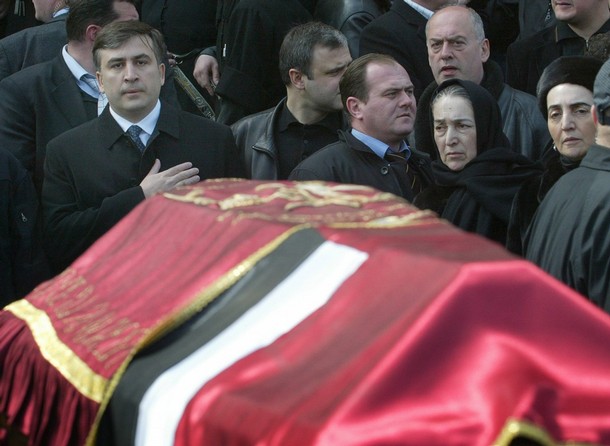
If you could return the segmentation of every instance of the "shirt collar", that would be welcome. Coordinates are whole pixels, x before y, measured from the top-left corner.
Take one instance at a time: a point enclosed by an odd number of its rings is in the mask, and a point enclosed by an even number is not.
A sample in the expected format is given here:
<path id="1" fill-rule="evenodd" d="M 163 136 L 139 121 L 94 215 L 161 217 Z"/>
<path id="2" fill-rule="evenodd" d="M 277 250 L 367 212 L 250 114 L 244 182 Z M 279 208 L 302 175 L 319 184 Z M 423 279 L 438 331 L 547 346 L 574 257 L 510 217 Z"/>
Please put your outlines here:
<path id="1" fill-rule="evenodd" d="M 568 24 L 562 21 L 558 21 L 556 27 L 556 42 L 566 39 L 576 38 L 581 39 L 581 37 L 576 34 L 569 26 Z"/>
<path id="2" fill-rule="evenodd" d="M 62 54 L 63 58 L 69 70 L 75 78 L 76 83 L 80 89 L 86 93 L 94 98 L 99 98 L 99 87 L 94 90 L 87 82 L 82 79 L 83 76 L 91 76 L 95 80 L 95 76 L 88 72 L 77 62 L 75 58 L 70 55 L 67 50 L 67 45 L 65 45 L 62 50 Z"/>
<path id="3" fill-rule="evenodd" d="M 388 150 L 391 150 L 387 144 L 375 138 L 365 134 L 355 129 L 350 129 L 353 136 L 367 146 L 378 156 L 384 160 L 385 155 Z M 400 147 L 398 152 L 406 152 L 405 156 L 406 160 L 410 158 L 411 151 L 405 141 L 401 141 Z"/>
<path id="4" fill-rule="evenodd" d="M 337 112 L 330 112 L 322 119 L 314 123 L 307 125 L 312 126 L 322 126 L 333 132 L 340 128 L 342 124 L 342 110 Z M 286 103 L 284 103 L 278 119 L 278 131 L 283 132 L 287 130 L 291 124 L 296 124 L 302 127 L 306 125 L 300 123 L 289 110 Z"/>
<path id="5" fill-rule="evenodd" d="M 61 15 L 66 14 L 69 12 L 69 8 L 68 7 L 64 7 L 53 13 L 52 18 L 55 18 Z"/>
<path id="6" fill-rule="evenodd" d="M 434 11 L 428 9 L 418 4 L 411 0 L 404 0 L 406 4 L 410 6 L 419 13 L 426 19 L 430 19 L 434 12 Z"/>
<path id="7" fill-rule="evenodd" d="M 79 81 L 83 75 L 86 74 L 92 75 L 89 73 L 77 62 L 75 58 L 70 55 L 67 50 L 67 45 L 64 45 L 62 51 L 62 55 L 65 62 L 73 76 Z"/>
<path id="8" fill-rule="evenodd" d="M 114 111 L 111 103 L 109 106 L 109 110 L 112 116 L 125 133 L 131 125 L 138 125 L 143 131 L 142 137 L 146 140 L 145 144 L 152 134 L 159 118 L 161 106 L 159 99 L 153 110 L 148 115 L 138 122 L 134 123 L 127 120 Z"/>
<path id="9" fill-rule="evenodd" d="M 288 129 L 289 125 L 293 123 L 299 123 L 294 116 L 290 111 L 287 106 L 285 102 L 284 102 L 278 121 L 278 132 L 282 132 Z"/>

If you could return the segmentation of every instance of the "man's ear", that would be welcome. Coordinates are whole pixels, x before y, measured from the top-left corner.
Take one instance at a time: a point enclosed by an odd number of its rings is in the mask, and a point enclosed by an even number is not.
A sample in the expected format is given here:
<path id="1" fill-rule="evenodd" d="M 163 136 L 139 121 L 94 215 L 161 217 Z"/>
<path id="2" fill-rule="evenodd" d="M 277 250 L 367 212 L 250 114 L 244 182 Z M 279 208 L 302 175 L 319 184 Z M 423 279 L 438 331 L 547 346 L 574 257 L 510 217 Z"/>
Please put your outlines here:
<path id="1" fill-rule="evenodd" d="M 357 98 L 351 96 L 347 98 L 345 105 L 347 113 L 355 119 L 360 119 L 362 115 L 362 108 L 363 102 Z"/>
<path id="2" fill-rule="evenodd" d="M 300 90 L 301 90 L 305 89 L 304 74 L 300 71 L 294 68 L 291 68 L 288 73 L 291 81 L 291 84 L 296 88 Z"/>
<path id="3" fill-rule="evenodd" d="M 103 78 L 100 72 L 98 71 L 96 71 L 96 78 L 101 92 L 104 93 L 105 93 L 103 83 Z"/>
<path id="4" fill-rule="evenodd" d="M 165 81 L 165 75 L 166 67 L 164 63 L 160 63 L 162 64 L 159 64 L 159 69 L 161 77 L 161 85 L 164 85 Z"/>
<path id="5" fill-rule="evenodd" d="M 490 43 L 488 39 L 484 39 L 481 45 L 481 60 L 484 64 L 489 59 L 490 55 Z"/>
<path id="6" fill-rule="evenodd" d="M 86 39 L 92 42 L 94 41 L 97 35 L 97 34 L 101 29 L 100 25 L 91 24 L 87 26 L 85 33 Z"/>
<path id="7" fill-rule="evenodd" d="M 598 111 L 595 105 L 592 105 L 591 110 L 592 117 L 594 124 L 596 127 L 599 126 L 599 120 Z"/>

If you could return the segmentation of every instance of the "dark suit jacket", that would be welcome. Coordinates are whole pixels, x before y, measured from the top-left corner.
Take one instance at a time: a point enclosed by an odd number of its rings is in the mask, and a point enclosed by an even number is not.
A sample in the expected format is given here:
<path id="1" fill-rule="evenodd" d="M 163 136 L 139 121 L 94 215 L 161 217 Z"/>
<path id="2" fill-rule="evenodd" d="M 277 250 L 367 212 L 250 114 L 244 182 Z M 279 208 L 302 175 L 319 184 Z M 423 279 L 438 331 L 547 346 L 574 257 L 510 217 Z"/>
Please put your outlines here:
<path id="1" fill-rule="evenodd" d="M 586 40 L 574 33 L 565 22 L 558 21 L 556 25 L 542 30 L 526 39 L 516 41 L 509 46 L 507 52 L 507 71 L 506 82 L 514 88 L 536 96 L 536 86 L 544 69 L 553 61 L 561 56 L 576 55 L 583 55 L 586 47 Z M 604 33 L 610 31 L 610 20 L 608 20 L 595 34 Z"/>
<path id="2" fill-rule="evenodd" d="M 0 307 L 5 306 L 15 299 L 23 297 L 41 282 L 49 277 L 47 264 L 42 251 L 40 216 L 38 197 L 28 174 L 17 159 L 0 147 Z"/>
<path id="3" fill-rule="evenodd" d="M 285 95 L 285 86 L 282 82 L 278 68 L 279 60 L 279 49 L 286 34 L 293 27 L 311 20 L 311 15 L 302 4 L 302 0 L 240 0 L 236 2 L 222 2 L 226 4 L 234 3 L 228 22 L 222 26 L 224 43 L 217 50 L 222 73 L 215 93 L 222 98 L 217 116 L 217 121 L 230 125 L 245 116 L 275 106 Z M 224 15 L 227 6 L 223 6 L 220 13 Z"/>
<path id="4" fill-rule="evenodd" d="M 63 14 L 46 23 L 29 28 L 8 36 L 0 40 L 0 80 L 1 80 L 14 73 L 32 65 L 50 60 L 58 54 L 67 42 L 66 28 L 65 26 L 67 14 Z"/>
<path id="5" fill-rule="evenodd" d="M 394 2 L 390 10 L 386 13 L 375 19 L 363 29 L 360 41 L 360 55 L 371 53 L 379 53 L 391 55 L 406 69 L 414 86 L 416 100 L 427 85 L 434 80 L 428 61 L 425 33 L 425 27 L 427 20 L 419 13 L 401 0 Z"/>
<path id="6" fill-rule="evenodd" d="M 410 200 L 425 187 L 433 183 L 429 155 L 411 149 L 411 156 L 405 166 L 405 161 L 399 162 L 390 162 L 377 156 L 371 149 L 348 132 L 339 131 L 339 141 L 329 145 L 313 154 L 298 165 L 290 175 L 289 180 L 317 180 L 370 186 L 385 192 L 389 192 Z M 410 171 L 410 176 L 404 175 Z"/>
<path id="7" fill-rule="evenodd" d="M 32 175 L 36 188 L 40 192 L 42 184 L 44 161 L 47 143 L 56 136 L 87 121 L 87 116 L 81 92 L 68 68 L 61 54 L 50 61 L 27 68 L 4 79 L 0 84 L 0 139 L 6 149 L 15 155 Z"/>
<path id="8" fill-rule="evenodd" d="M 199 176 L 203 179 L 226 177 L 239 177 L 243 174 L 232 133 L 228 127 L 174 108 L 162 102 L 160 118 L 145 151 L 142 155 L 111 115 L 108 108 L 98 117 L 53 139 L 48 145 L 42 199 L 45 243 L 48 256 L 54 268 L 59 271 L 67 266 L 95 241 L 144 199 L 143 191 L 139 185 L 157 159 L 161 160 L 161 170 L 165 170 L 178 164 L 189 161 L 199 169 Z"/>

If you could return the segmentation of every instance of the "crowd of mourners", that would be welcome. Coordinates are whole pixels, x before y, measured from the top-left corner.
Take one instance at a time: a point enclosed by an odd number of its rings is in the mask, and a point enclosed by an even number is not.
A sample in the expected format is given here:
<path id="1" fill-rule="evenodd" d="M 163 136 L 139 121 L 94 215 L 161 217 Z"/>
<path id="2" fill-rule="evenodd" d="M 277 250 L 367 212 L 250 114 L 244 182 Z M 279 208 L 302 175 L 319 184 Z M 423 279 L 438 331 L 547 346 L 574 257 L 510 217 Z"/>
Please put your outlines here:
<path id="1" fill-rule="evenodd" d="M 0 305 L 5 306 L 63 270 L 140 202 L 158 193 L 212 178 L 234 177 L 261 180 L 317 180 L 365 185 L 398 195 L 422 209 L 429 209 L 462 229 L 488 238 L 535 263 L 605 310 L 610 312 L 610 245 L 604 231 L 610 217 L 610 61 L 610 2 L 606 0 L 140 0 L 0 0 L 0 194 Z"/>

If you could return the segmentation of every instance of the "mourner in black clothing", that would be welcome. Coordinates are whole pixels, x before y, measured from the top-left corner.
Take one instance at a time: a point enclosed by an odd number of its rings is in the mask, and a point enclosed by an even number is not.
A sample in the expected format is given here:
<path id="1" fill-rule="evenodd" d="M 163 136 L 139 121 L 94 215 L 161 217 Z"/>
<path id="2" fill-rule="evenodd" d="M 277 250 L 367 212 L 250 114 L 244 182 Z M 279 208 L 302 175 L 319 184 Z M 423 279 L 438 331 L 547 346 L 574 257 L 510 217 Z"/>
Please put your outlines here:
<path id="1" fill-rule="evenodd" d="M 583 56 L 564 56 L 551 63 L 544 71 L 538 85 L 538 100 L 541 112 L 547 118 L 548 128 L 553 140 L 552 149 L 546 150 L 541 161 L 544 169 L 540 175 L 526 181 L 515 197 L 511 214 L 507 243 L 507 248 L 517 254 L 522 254 L 522 241 L 537 208 L 553 185 L 566 173 L 576 168 L 595 140 L 595 127 L 591 113 L 593 102 L 593 86 L 595 77 L 604 62 L 594 58 Z"/>
<path id="2" fill-rule="evenodd" d="M 524 250 L 526 258 L 535 263 L 547 272 L 585 296 L 596 305 L 610 313 L 610 240 L 608 236 L 608 228 L 610 224 L 610 61 L 606 61 L 598 73 L 594 82 L 592 115 L 596 130 L 596 142 L 590 147 L 578 167 L 560 178 L 544 199 L 536 213 L 524 242 Z"/>
<path id="3" fill-rule="evenodd" d="M 61 271 L 138 204 L 157 193 L 166 192 L 178 186 L 194 184 L 202 179 L 240 176 L 239 161 L 233 137 L 228 127 L 178 109 L 159 99 L 165 68 L 162 62 L 166 50 L 161 34 L 149 25 L 136 21 L 125 21 L 112 23 L 97 34 L 93 49 L 98 81 L 110 103 L 99 116 L 49 141 L 42 198 L 46 253 L 55 271 Z"/>
<path id="4" fill-rule="evenodd" d="M 430 113 L 431 131 L 439 159 L 431 163 L 436 184 L 428 188 L 416 197 L 414 204 L 421 208 L 434 210 L 441 216 L 464 230 L 477 233 L 504 245 L 511 207 L 514 196 L 523 182 L 539 172 L 538 168 L 527 158 L 512 151 L 502 129 L 498 104 L 488 91 L 473 82 L 456 79 L 450 79 L 441 84 L 434 93 Z"/>

